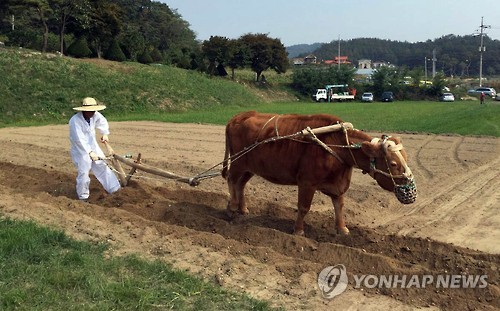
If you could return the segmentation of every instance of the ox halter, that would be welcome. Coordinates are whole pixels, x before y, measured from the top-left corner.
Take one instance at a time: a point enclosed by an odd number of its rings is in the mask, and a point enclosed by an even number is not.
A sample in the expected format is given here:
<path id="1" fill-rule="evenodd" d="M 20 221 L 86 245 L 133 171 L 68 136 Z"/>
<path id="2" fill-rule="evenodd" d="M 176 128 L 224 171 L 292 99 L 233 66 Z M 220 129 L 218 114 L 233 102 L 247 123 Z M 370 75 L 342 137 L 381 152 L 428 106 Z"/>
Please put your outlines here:
<path id="1" fill-rule="evenodd" d="M 400 151 L 404 148 L 402 144 L 397 144 L 393 141 L 389 140 L 390 136 L 383 135 L 383 141 L 378 138 L 373 138 L 371 141 L 372 144 L 381 144 L 384 152 L 384 157 L 387 167 L 387 172 L 381 170 L 376 167 L 376 159 L 372 157 L 370 160 L 370 169 L 369 173 L 371 177 L 375 179 L 375 174 L 378 173 L 390 178 L 394 185 L 394 191 L 397 198 L 402 204 L 411 204 L 416 200 L 417 194 L 417 188 L 411 170 L 404 159 Z M 404 169 L 403 173 L 399 175 L 393 175 L 390 170 L 390 166 L 387 160 L 386 153 L 389 152 L 394 153 L 399 160 Z M 407 180 L 406 184 L 400 185 L 396 184 L 394 178 L 402 178 Z"/>
<path id="2" fill-rule="evenodd" d="M 387 167 L 387 172 L 381 170 L 376 167 L 376 159 L 373 157 L 370 158 L 369 175 L 375 180 L 375 174 L 381 174 L 392 179 L 394 186 L 394 192 L 398 200 L 404 204 L 411 204 L 416 200 L 417 194 L 417 188 L 411 170 L 407 164 L 401 153 L 403 146 L 402 144 L 397 144 L 393 141 L 389 140 L 390 136 L 384 135 L 382 141 L 378 138 L 373 138 L 371 141 L 372 144 L 381 144 L 384 153 L 384 157 Z M 339 160 L 343 164 L 344 162 L 330 147 L 319 140 L 314 134 L 323 132 L 323 129 L 328 129 L 328 132 L 342 130 L 345 136 L 347 145 L 345 146 L 334 146 L 337 147 L 343 147 L 348 149 L 351 155 L 355 167 L 360 168 L 352 151 L 352 149 L 357 149 L 361 148 L 361 143 L 351 144 L 349 140 L 348 131 L 354 129 L 351 123 L 340 123 L 328 127 L 313 129 L 308 128 L 302 131 L 303 135 L 309 134 L 315 142 Z M 386 154 L 388 152 L 394 153 L 399 160 L 404 169 L 403 174 L 397 175 L 393 175 L 390 169 Z M 398 185 L 395 181 L 395 179 L 405 179 L 406 183 L 402 185 Z"/>

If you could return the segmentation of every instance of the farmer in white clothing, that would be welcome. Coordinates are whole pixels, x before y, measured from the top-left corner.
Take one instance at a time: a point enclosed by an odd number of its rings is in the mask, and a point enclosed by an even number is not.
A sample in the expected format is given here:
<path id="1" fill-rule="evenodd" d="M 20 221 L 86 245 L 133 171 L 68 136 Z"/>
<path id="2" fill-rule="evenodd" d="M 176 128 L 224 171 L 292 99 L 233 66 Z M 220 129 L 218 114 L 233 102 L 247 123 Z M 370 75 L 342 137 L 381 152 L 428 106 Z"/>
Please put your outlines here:
<path id="1" fill-rule="evenodd" d="M 107 120 L 99 111 L 107 107 L 103 105 L 98 105 L 94 98 L 88 97 L 83 100 L 82 107 L 72 108 L 78 112 L 69 120 L 71 149 L 70 150 L 71 157 L 77 169 L 76 188 L 77 197 L 81 200 L 87 200 L 89 196 L 89 190 L 90 180 L 89 173 L 91 169 L 97 179 L 108 193 L 112 193 L 120 190 L 120 184 L 114 172 L 107 166 L 105 162 L 98 159 L 106 157 L 96 141 L 96 128 L 102 134 L 101 140 L 102 144 L 108 141 L 109 127 Z"/>

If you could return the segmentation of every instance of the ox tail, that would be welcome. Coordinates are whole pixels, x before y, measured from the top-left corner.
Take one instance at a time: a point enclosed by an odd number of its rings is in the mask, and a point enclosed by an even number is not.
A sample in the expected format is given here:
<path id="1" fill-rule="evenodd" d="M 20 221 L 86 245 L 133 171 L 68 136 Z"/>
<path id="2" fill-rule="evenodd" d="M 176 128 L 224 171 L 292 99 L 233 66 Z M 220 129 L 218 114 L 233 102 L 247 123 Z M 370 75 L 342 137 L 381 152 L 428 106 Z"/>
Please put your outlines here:
<path id="1" fill-rule="evenodd" d="M 229 128 L 227 125 L 225 133 L 225 149 L 224 158 L 223 163 L 222 161 L 223 166 L 221 174 L 224 179 L 227 179 L 227 173 L 229 164 L 229 158 L 231 153 L 230 148 L 231 143 L 230 142 Z"/>

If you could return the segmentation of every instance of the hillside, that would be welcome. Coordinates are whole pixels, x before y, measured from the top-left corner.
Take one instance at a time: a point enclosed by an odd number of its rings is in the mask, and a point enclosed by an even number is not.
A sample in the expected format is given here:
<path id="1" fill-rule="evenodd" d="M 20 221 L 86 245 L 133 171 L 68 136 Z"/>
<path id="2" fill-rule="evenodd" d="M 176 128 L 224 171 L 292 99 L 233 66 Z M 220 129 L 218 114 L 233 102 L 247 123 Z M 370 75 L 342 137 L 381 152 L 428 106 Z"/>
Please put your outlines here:
<path id="1" fill-rule="evenodd" d="M 215 106 L 244 106 L 279 99 L 293 98 L 286 91 L 274 89 L 268 85 L 261 87 L 249 81 L 242 79 L 237 83 L 227 78 L 213 78 L 201 73 L 168 66 L 152 66 L 135 63 L 120 63 L 95 59 L 86 59 L 82 60 L 48 54 L 8 49 L 0 49 L 0 75 L 2 79 L 0 90 L 2 97 L 0 104 L 0 127 L 19 122 L 31 123 L 36 122 L 65 122 L 72 113 L 71 108 L 79 105 L 82 98 L 91 96 L 108 105 L 107 116 L 117 116 L 130 113 L 165 113 L 177 111 L 194 110 Z"/>
<path id="2" fill-rule="evenodd" d="M 316 50 L 321 47 L 322 43 L 315 43 L 311 44 L 299 44 L 286 47 L 286 51 L 288 52 L 288 56 L 289 58 L 293 58 L 306 55 Z"/>
<path id="3" fill-rule="evenodd" d="M 437 59 L 436 70 L 448 76 L 477 76 L 479 72 L 479 58 L 478 47 L 480 43 L 479 38 L 474 36 L 463 36 L 448 35 L 423 42 L 404 42 L 374 38 L 359 38 L 340 41 L 341 54 L 347 56 L 356 66 L 359 59 L 369 59 L 373 61 L 383 61 L 400 66 L 405 66 L 411 69 L 417 67 L 424 68 L 424 57 L 431 58 L 435 49 Z M 483 45 L 487 47 L 483 55 L 483 73 L 489 76 L 500 75 L 500 41 L 491 39 L 485 35 Z M 315 51 L 307 52 L 314 54 L 320 60 L 332 59 L 338 55 L 339 41 L 334 41 L 320 45 Z"/>

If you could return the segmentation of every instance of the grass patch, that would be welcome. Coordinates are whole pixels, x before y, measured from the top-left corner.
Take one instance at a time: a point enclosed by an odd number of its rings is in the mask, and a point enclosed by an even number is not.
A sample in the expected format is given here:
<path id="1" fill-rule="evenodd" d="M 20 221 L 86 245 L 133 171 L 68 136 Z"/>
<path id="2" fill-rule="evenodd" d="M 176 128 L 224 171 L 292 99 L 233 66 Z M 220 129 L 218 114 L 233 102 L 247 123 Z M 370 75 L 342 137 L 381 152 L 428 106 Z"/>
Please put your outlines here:
<path id="1" fill-rule="evenodd" d="M 174 270 L 163 262 L 158 261 L 148 262 L 133 256 L 105 258 L 104 253 L 106 246 L 102 244 L 94 244 L 72 240 L 61 232 L 41 227 L 31 222 L 0 219 L 0 309 L 5 310 L 162 310 L 170 309 L 177 310 L 270 310 L 268 304 L 238 293 L 232 293 L 214 285 L 193 277 L 183 272 Z"/>
<path id="2" fill-rule="evenodd" d="M 153 113 L 194 110 L 233 104 L 245 105 L 263 102 L 260 98 L 243 85 L 224 78 L 212 78 L 202 73 L 166 66 L 149 66 L 136 63 L 119 63 L 95 60 L 79 60 L 63 57 L 48 57 L 44 54 L 36 54 L 8 49 L 0 49 L 0 76 L 3 77 L 0 86 L 2 97 L 0 104 L 0 127 L 19 123 L 50 122 L 54 123 L 66 121 L 73 114 L 72 107 L 79 106 L 83 98 L 89 96 L 94 97 L 107 105 L 107 113 L 113 115 L 125 115 L 129 113 Z"/>

